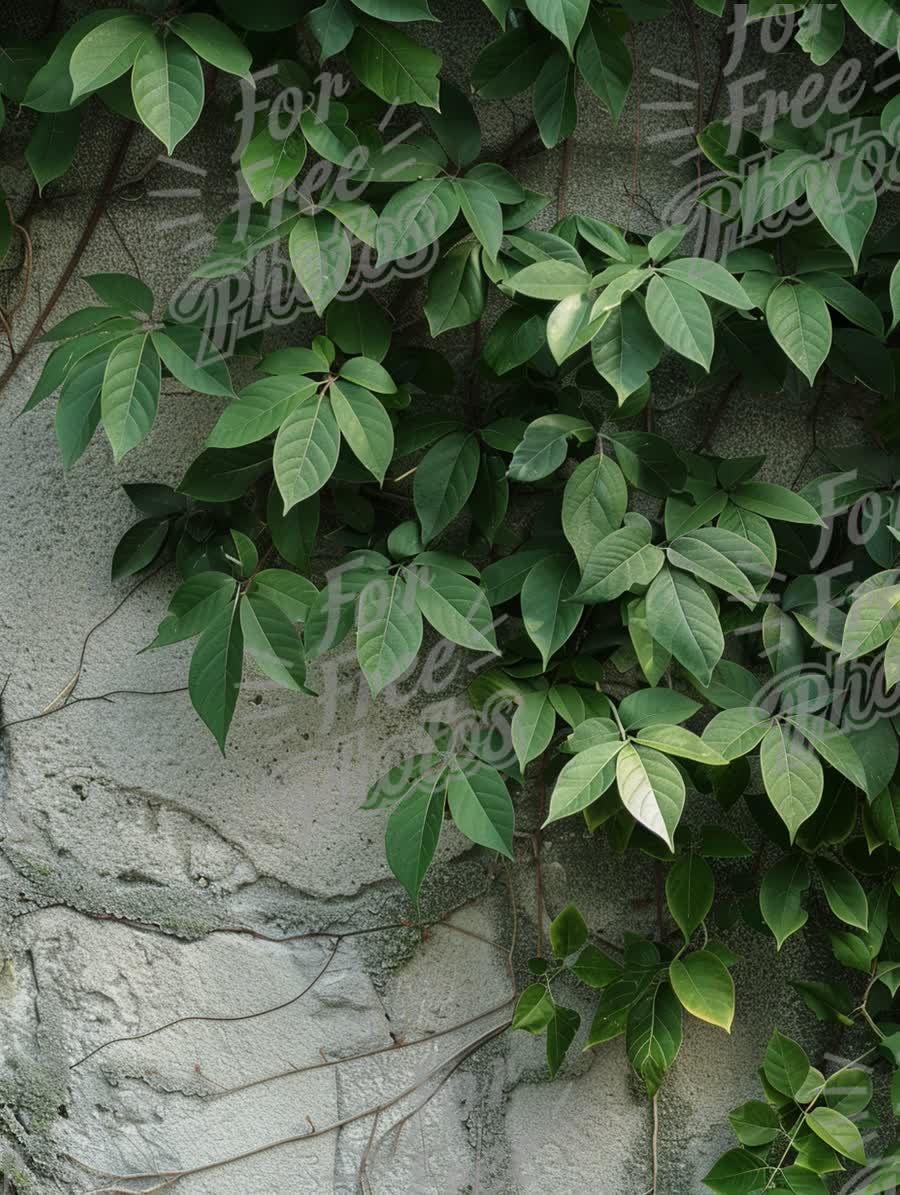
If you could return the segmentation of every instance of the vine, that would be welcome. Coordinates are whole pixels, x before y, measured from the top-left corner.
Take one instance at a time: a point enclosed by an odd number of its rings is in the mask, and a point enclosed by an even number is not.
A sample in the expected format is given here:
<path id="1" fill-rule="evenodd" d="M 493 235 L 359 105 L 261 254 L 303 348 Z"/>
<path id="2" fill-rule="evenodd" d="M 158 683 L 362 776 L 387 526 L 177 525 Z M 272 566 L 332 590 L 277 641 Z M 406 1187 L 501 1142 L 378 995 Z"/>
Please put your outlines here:
<path id="1" fill-rule="evenodd" d="M 729 1113 L 738 1142 L 703 1179 L 718 1195 L 821 1195 L 849 1164 L 859 1191 L 874 1195 L 900 1180 L 900 1154 L 885 1133 L 868 1153 L 878 1086 L 900 1115 L 897 1024 L 900 790 L 895 692 L 900 679 L 900 529 L 895 372 L 900 291 L 896 228 L 872 233 L 896 184 L 900 130 L 898 82 L 875 69 L 897 54 L 900 10 L 894 0 L 755 0 L 726 14 L 724 0 L 678 0 L 698 78 L 690 107 L 696 175 L 684 221 L 644 237 L 630 228 L 640 189 L 641 125 L 636 125 L 626 228 L 574 209 L 568 191 L 580 101 L 588 93 L 617 122 L 632 88 L 639 26 L 674 15 L 668 0 L 483 0 L 498 28 L 459 88 L 415 23 L 437 20 L 426 0 L 219 0 L 218 5 L 145 1 L 89 13 L 40 42 L 8 41 L 0 61 L 0 95 L 33 129 L 25 154 L 38 195 L 71 167 L 86 104 L 103 103 L 126 124 L 76 248 L 17 352 L 12 321 L 34 274 L 28 220 L 0 202 L 0 254 L 22 246 L 21 296 L 0 315 L 10 354 L 2 387 L 41 340 L 52 346 L 25 412 L 57 395 L 55 425 L 64 468 L 75 468 L 101 426 L 117 463 L 144 441 L 156 422 L 163 379 L 223 403 L 216 426 L 175 488 L 152 481 L 124 486 L 139 517 L 111 552 L 114 583 L 173 562 L 179 579 L 150 650 L 196 639 L 186 684 L 194 707 L 224 753 L 246 664 L 303 698 L 316 697 L 306 667 L 350 638 L 373 699 L 420 665 L 431 635 L 471 653 L 470 715 L 427 727 L 432 743 L 372 785 L 364 807 L 386 811 L 386 860 L 414 906 L 448 820 L 474 845 L 512 860 L 516 834 L 528 837 L 535 873 L 535 953 L 512 1011 L 399 1095 L 297 1142 L 371 1116 L 373 1144 L 381 1117 L 508 1029 L 545 1037 L 549 1075 L 557 1075 L 583 1026 L 565 1001 L 574 984 L 597 994 L 584 1049 L 620 1038 L 651 1103 L 653 1191 L 658 1188 L 657 1093 L 682 1049 L 685 1014 L 730 1032 L 736 1009 L 730 929 L 739 921 L 782 944 L 813 929 L 826 937 L 834 962 L 826 977 L 793 981 L 811 1016 L 853 1033 L 859 1053 L 827 1075 L 775 1026 L 759 1073 L 763 1094 Z M 87 275 L 96 302 L 46 328 L 96 229 L 140 125 L 171 154 L 199 122 L 213 84 L 240 92 L 239 200 L 179 293 L 164 300 L 131 272 Z M 653 863 L 657 934 L 603 944 L 573 904 L 555 912 L 545 936 L 541 845 L 548 828 L 566 818 Z M 717 119 L 728 54 L 723 37 L 717 78 L 704 80 L 700 25 L 728 15 L 746 30 L 771 24 L 821 71 L 792 95 Z M 765 458 L 724 459 L 711 449 L 726 403 L 780 391 L 809 406 L 812 447 L 793 487 L 760 480 Z M 710 377 L 723 387 L 696 450 L 679 448 L 653 430 L 656 369 L 674 365 L 696 386 Z M 822 448 L 815 425 L 828 381 L 879 406 L 868 443 Z M 483 151 L 479 106 L 526 95 L 532 118 L 504 152 Z M 317 329 L 299 344 L 266 345 L 247 312 L 261 304 L 272 321 L 286 289 Z M 560 156 L 557 208 L 514 176 L 515 161 L 536 139 Z M 187 1170 L 103 1177 L 158 1192 L 234 1158 Z M 90 633 L 74 676 L 46 709 L 3 729 L 114 694 L 75 697 Z M 459 373 L 435 344 L 456 330 L 471 329 L 470 356 Z M 711 796 L 722 815 L 699 827 L 683 816 L 690 792 Z M 740 801 L 760 831 L 756 849 L 733 829 Z M 515 828 L 533 781 L 540 817 L 529 831 Z M 257 378 L 235 390 L 232 357 L 251 357 Z M 406 326 L 394 318 L 398 291 L 416 308 Z M 691 245 L 702 216 L 718 240 Z M 826 471 L 797 488 L 814 456 Z"/>

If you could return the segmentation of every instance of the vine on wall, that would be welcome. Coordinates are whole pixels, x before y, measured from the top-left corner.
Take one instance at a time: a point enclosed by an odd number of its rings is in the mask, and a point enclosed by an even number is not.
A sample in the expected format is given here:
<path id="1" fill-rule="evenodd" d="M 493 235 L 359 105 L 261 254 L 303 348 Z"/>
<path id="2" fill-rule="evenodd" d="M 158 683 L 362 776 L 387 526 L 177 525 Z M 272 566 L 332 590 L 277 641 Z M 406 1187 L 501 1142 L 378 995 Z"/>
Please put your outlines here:
<path id="1" fill-rule="evenodd" d="M 512 858 L 517 802 L 533 773 L 548 796 L 542 826 L 573 817 L 619 852 L 637 851 L 657 862 L 674 931 L 600 950 L 574 906 L 557 915 L 517 1003 L 511 1027 L 546 1037 L 549 1072 L 556 1074 L 580 1029 L 579 1014 L 556 1000 L 564 974 L 599 993 L 586 1049 L 624 1035 L 628 1060 L 653 1099 L 681 1050 L 685 1014 L 731 1030 L 737 956 L 721 939 L 739 919 L 782 944 L 815 914 L 835 957 L 829 974 L 793 984 L 812 1015 L 868 1039 L 853 1061 L 826 1076 L 776 1027 L 761 1065 L 762 1094 L 729 1114 L 738 1143 L 703 1180 L 720 1195 L 775 1191 L 817 1195 L 858 1167 L 858 1192 L 886 1192 L 900 1177 L 900 1155 L 866 1153 L 874 1088 L 886 1083 L 900 1115 L 894 999 L 900 978 L 898 725 L 893 694 L 900 679 L 900 527 L 894 332 L 900 313 L 897 231 L 874 237 L 871 226 L 897 172 L 900 108 L 897 79 L 851 69 L 850 44 L 866 40 L 879 69 L 897 53 L 900 11 L 892 0 L 752 0 L 741 19 L 780 22 L 814 66 L 837 70 L 839 101 L 810 116 L 806 102 L 749 122 L 698 119 L 697 144 L 718 178 L 695 195 L 736 246 L 721 260 L 687 254 L 687 224 L 644 237 L 561 204 L 549 229 L 548 201 L 515 178 L 516 153 L 531 138 L 561 149 L 565 172 L 585 88 L 618 120 L 632 84 L 635 25 L 680 15 L 697 38 L 690 1 L 483 0 L 497 24 L 464 89 L 449 82 L 427 40 L 428 0 L 219 0 L 218 5 L 143 3 L 93 12 L 40 40 L 8 42 L 0 66 L 0 90 L 9 111 L 37 113 L 26 153 L 38 193 L 72 165 L 85 105 L 97 98 L 130 124 L 146 126 L 171 155 L 199 120 L 212 83 L 231 76 L 251 114 L 237 148 L 243 196 L 193 276 L 231 301 L 234 281 L 283 241 L 298 290 L 322 324 L 309 343 L 269 350 L 256 332 L 224 344 L 222 324 L 184 316 L 184 295 L 165 300 L 128 272 L 87 276 L 97 301 L 13 348 L 11 311 L 2 313 L 14 369 L 42 332 L 51 349 L 26 411 L 54 396 L 62 465 L 73 468 L 101 425 L 117 463 L 154 427 L 163 377 L 225 403 L 215 427 L 176 489 L 150 482 L 125 487 L 140 516 L 111 554 L 113 581 L 172 558 L 180 578 L 151 649 L 196 639 L 187 684 L 196 711 L 224 752 L 247 655 L 271 681 L 308 696 L 307 664 L 351 637 L 373 698 L 416 666 L 427 629 L 482 658 L 468 692 L 474 716 L 462 725 L 430 725 L 433 747 L 396 766 L 369 791 L 367 808 L 387 808 L 386 859 L 414 904 L 448 818 L 474 844 Z M 729 393 L 783 390 L 815 407 L 830 377 L 883 397 L 869 443 L 818 453 L 827 471 L 798 490 L 758 480 L 764 458 L 727 459 L 674 445 L 654 432 L 654 370 L 674 355 L 693 379 L 712 374 Z M 500 161 L 483 152 L 478 102 L 528 94 L 534 123 Z M 392 272 L 422 286 L 422 321 L 398 332 L 379 286 Z M 722 818 L 697 830 L 681 820 L 691 790 L 714 796 Z M 458 375 L 440 349 L 443 334 L 472 328 L 472 362 Z M 729 813 L 744 801 L 764 841 L 756 862 Z M 0 253 L 28 234 L 8 203 L 0 207 Z M 235 393 L 228 359 L 234 352 L 253 357 L 258 378 Z M 696 0 L 725 21 L 724 0 Z"/>

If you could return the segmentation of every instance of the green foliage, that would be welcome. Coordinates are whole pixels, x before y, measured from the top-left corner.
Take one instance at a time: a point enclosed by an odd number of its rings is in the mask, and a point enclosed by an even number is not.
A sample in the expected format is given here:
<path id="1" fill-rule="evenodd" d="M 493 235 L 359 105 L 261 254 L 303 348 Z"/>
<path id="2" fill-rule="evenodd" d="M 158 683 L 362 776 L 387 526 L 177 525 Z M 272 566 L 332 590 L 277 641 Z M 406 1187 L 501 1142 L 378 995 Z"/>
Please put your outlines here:
<path id="1" fill-rule="evenodd" d="M 64 468 L 76 466 L 102 424 L 116 463 L 150 437 L 169 381 L 218 405 L 213 429 L 175 488 L 152 482 L 125 486 L 139 516 L 111 553 L 114 583 L 172 559 L 179 578 L 151 649 L 196 639 L 187 679 L 193 705 L 224 752 L 249 654 L 254 671 L 299 696 L 312 694 L 306 665 L 348 641 L 373 699 L 410 676 L 437 639 L 464 654 L 473 716 L 459 726 L 429 725 L 433 746 L 394 766 L 370 788 L 365 807 L 383 812 L 389 868 L 417 905 L 445 823 L 478 847 L 511 860 L 520 834 L 591 833 L 657 876 L 656 936 L 627 934 L 612 958 L 571 904 L 549 924 L 550 959 L 534 959 L 511 1026 L 546 1039 L 548 1068 L 555 1075 L 581 1032 L 583 1002 L 593 1003 L 584 1049 L 623 1036 L 628 1063 L 653 1098 L 682 1050 L 684 1013 L 728 1031 L 740 1013 L 740 959 L 721 941 L 736 924 L 764 936 L 772 956 L 809 924 L 832 947 L 835 974 L 793 983 L 813 1017 L 874 1036 L 883 1079 L 897 979 L 898 723 L 890 699 L 900 679 L 900 520 L 894 487 L 900 468 L 894 374 L 900 287 L 896 229 L 872 239 L 882 181 L 873 163 L 899 145 L 897 98 L 876 87 L 853 106 L 872 154 L 833 139 L 829 118 L 742 128 L 714 119 L 696 138 L 719 180 L 703 194 L 742 244 L 722 261 L 694 255 L 687 224 L 644 236 L 588 214 L 542 215 L 549 201 L 515 178 L 512 159 L 482 150 L 481 103 L 529 93 L 538 137 L 549 148 L 571 137 L 588 90 L 615 122 L 630 95 L 634 26 L 671 12 L 667 1 L 597 5 L 584 0 L 485 0 L 497 27 L 462 89 L 442 78 L 442 59 L 423 43 L 433 15 L 425 0 L 329 0 L 299 17 L 295 5 L 227 0 L 217 15 L 148 5 L 90 13 L 49 44 L 7 51 L 0 93 L 36 116 L 25 156 L 40 191 L 69 169 L 89 96 L 147 127 L 171 155 L 199 121 L 215 71 L 256 96 L 256 116 L 234 154 L 250 204 L 224 221 L 196 278 L 230 280 L 279 243 L 306 308 L 322 324 L 301 344 L 241 344 L 257 375 L 234 390 L 233 365 L 205 325 L 183 321 L 130 273 L 87 276 L 97 300 L 45 332 L 50 351 L 26 410 L 58 393 L 55 423 Z M 799 1044 L 775 1031 L 762 1064 L 763 1094 L 729 1114 L 738 1142 L 705 1176 L 711 1192 L 821 1191 L 837 1166 L 863 1165 L 873 1078 L 854 1064 L 823 1079 Z M 825 471 L 798 489 L 767 481 L 766 460 L 684 450 L 653 431 L 655 403 L 675 369 L 697 384 L 739 388 L 744 404 L 762 389 L 813 407 L 830 379 L 882 400 L 874 446 L 818 450 Z M 888 51 L 897 47 L 897 13 L 885 0 L 797 3 L 796 46 L 820 66 L 842 51 L 847 21 Z M 385 272 L 418 264 L 426 338 L 396 325 L 391 291 L 354 289 L 360 259 Z M 323 63 L 344 54 L 354 76 L 338 103 L 308 49 Z M 420 129 L 395 141 L 382 119 L 391 105 L 409 106 Z M 472 328 L 473 358 L 464 365 L 439 337 Z M 683 815 L 698 793 L 707 798 L 701 829 Z M 759 841 L 749 846 L 737 811 L 756 823 Z M 0 251 L 11 244 L 12 223 L 0 226 Z"/>

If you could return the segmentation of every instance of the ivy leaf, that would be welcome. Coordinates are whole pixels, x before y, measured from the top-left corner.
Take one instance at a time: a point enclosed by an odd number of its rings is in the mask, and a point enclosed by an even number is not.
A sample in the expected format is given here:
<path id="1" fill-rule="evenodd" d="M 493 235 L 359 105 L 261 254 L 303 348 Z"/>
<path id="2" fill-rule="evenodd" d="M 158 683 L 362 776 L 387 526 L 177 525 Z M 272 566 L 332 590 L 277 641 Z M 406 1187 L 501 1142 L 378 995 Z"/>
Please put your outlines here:
<path id="1" fill-rule="evenodd" d="M 464 178 L 455 180 L 453 185 L 460 209 L 472 231 L 481 243 L 490 258 L 496 260 L 499 252 L 503 235 L 503 216 L 499 201 L 491 190 L 475 179 Z"/>
<path id="2" fill-rule="evenodd" d="M 598 539 L 603 539 L 621 526 L 628 504 L 627 487 L 621 471 L 614 461 L 602 454 L 595 454 L 579 464 L 566 483 L 563 496 L 561 519 L 564 533 L 582 567 L 590 556 L 593 546 Z"/>
<path id="3" fill-rule="evenodd" d="M 682 1008 L 669 983 L 662 982 L 640 997 L 628 1011 L 626 1027 L 626 1052 L 631 1066 L 644 1083 L 648 1094 L 652 1098 L 658 1090 L 665 1075 L 675 1062 L 683 1041 Z"/>
<path id="4" fill-rule="evenodd" d="M 801 824 L 814 813 L 820 802 L 823 790 L 823 775 L 821 765 L 815 755 L 804 745 L 798 734 L 779 723 L 774 723 L 767 732 L 760 747 L 760 765 L 765 788 L 774 807 L 787 827 L 792 843 Z"/>
<path id="5" fill-rule="evenodd" d="M 460 210 L 459 198 L 450 180 L 437 178 L 418 181 L 394 193 L 383 208 L 376 229 L 376 246 L 378 254 L 378 265 L 382 266 L 392 261 L 414 257 L 434 242 L 453 224 Z"/>
<path id="6" fill-rule="evenodd" d="M 766 322 L 775 340 L 789 358 L 812 385 L 819 370 L 830 352 L 832 340 L 831 320 L 825 300 L 807 283 L 784 281 L 771 292 L 765 307 Z"/>
<path id="7" fill-rule="evenodd" d="M 546 825 L 584 810 L 608 790 L 616 777 L 615 758 L 625 744 L 619 739 L 612 739 L 580 752 L 567 762 L 559 774 L 551 799 Z"/>
<path id="8" fill-rule="evenodd" d="M 109 356 L 104 375 L 101 394 L 101 416 L 117 462 L 143 439 L 153 424 L 158 406 L 161 373 L 159 358 L 148 332 L 126 339 L 115 346 Z"/>
<path id="9" fill-rule="evenodd" d="M 351 251 L 349 242 L 340 223 L 332 215 L 320 214 L 299 219 L 292 227 L 289 238 L 289 249 L 291 264 L 317 314 L 321 316 L 328 305 L 340 291 L 348 277 L 351 263 Z"/>
<path id="10" fill-rule="evenodd" d="M 500 654 L 494 633 L 492 611 L 481 588 L 455 571 L 433 565 L 411 569 L 411 574 L 416 603 L 424 616 L 440 635 L 452 642 L 475 651 Z"/>
<path id="11" fill-rule="evenodd" d="M 694 933 L 711 909 L 715 890 L 715 883 L 712 871 L 704 859 L 692 851 L 679 856 L 666 878 L 666 896 L 669 910 L 682 932 L 685 943 L 689 943 Z"/>
<path id="12" fill-rule="evenodd" d="M 496 851 L 508 858 L 513 858 L 512 846 L 514 825 L 514 809 L 504 781 L 495 769 L 477 760 L 465 764 L 453 763 L 449 769 L 447 790 L 449 807 L 455 824 L 471 841 Z"/>
<path id="13" fill-rule="evenodd" d="M 669 978 L 676 995 L 686 1010 L 699 1019 L 720 1027 L 730 1033 L 734 1012 L 735 993 L 733 980 L 729 971 L 718 957 L 710 951 L 700 950 L 673 961 L 669 968 Z"/>
<path id="14" fill-rule="evenodd" d="M 132 67 L 141 44 L 152 32 L 152 24 L 146 15 L 124 14 L 105 21 L 88 32 L 73 49 L 69 65 L 73 85 L 72 102 L 89 92 L 94 91 L 114 81 Z"/>
<path id="15" fill-rule="evenodd" d="M 219 19 L 204 13 L 183 13 L 170 21 L 169 28 L 199 56 L 217 68 L 252 82 L 251 68 L 252 56 L 240 38 Z"/>
<path id="16" fill-rule="evenodd" d="M 577 40 L 587 17 L 589 6 L 589 0 L 526 0 L 528 9 L 540 24 L 562 42 L 571 57 Z"/>
<path id="17" fill-rule="evenodd" d="M 520 767 L 523 771 L 529 762 L 541 755 L 549 745 L 552 739 L 556 724 L 556 713 L 545 690 L 534 690 L 522 695 L 511 721 L 511 738 L 513 749 Z"/>
<path id="18" fill-rule="evenodd" d="M 860 1165 L 865 1165 L 866 1161 L 864 1145 L 859 1130 L 852 1120 L 832 1108 L 818 1107 L 805 1114 L 805 1122 L 821 1140 L 832 1149 Z"/>
<path id="19" fill-rule="evenodd" d="M 866 931 L 868 927 L 868 904 L 865 892 L 858 880 L 850 871 L 836 862 L 825 858 L 816 858 L 816 865 L 829 906 L 834 914 L 845 923 Z"/>
<path id="20" fill-rule="evenodd" d="M 212 733 L 224 755 L 226 739 L 236 705 L 243 669 L 243 640 L 238 603 L 233 602 L 214 616 L 200 636 L 191 660 L 188 685 L 192 703 L 196 711 Z"/>
<path id="21" fill-rule="evenodd" d="M 582 77 L 616 122 L 622 113 L 631 83 L 633 71 L 631 57 L 624 42 L 599 10 L 590 12 L 576 46 L 576 62 Z"/>
<path id="22" fill-rule="evenodd" d="M 442 768 L 434 775 L 423 778 L 395 808 L 389 817 L 385 833 L 386 858 L 391 871 L 405 889 L 416 906 L 422 882 L 436 850 L 443 822 L 446 787 L 446 774 Z"/>
<path id="23" fill-rule="evenodd" d="M 622 803 L 636 820 L 674 849 L 674 832 L 680 818 L 685 798 L 685 785 L 678 768 L 659 752 L 627 743 L 617 755 L 616 776 Z"/>
<path id="24" fill-rule="evenodd" d="M 302 642 L 288 615 L 276 604 L 257 590 L 244 595 L 240 602 L 240 617 L 245 649 L 249 651 L 264 674 L 279 684 L 299 692 L 308 693 L 305 683 L 306 669 Z"/>
<path id="25" fill-rule="evenodd" d="M 379 21 L 359 21 L 347 52 L 354 73 L 362 84 L 388 104 L 415 103 L 422 107 L 438 110 L 440 86 L 438 76 L 442 63 L 441 58 L 392 27 Z"/>
<path id="26" fill-rule="evenodd" d="M 780 950 L 787 938 L 805 925 L 809 916 L 801 903 L 810 883 L 807 861 L 801 853 L 794 853 L 783 858 L 766 871 L 760 887 L 760 908 L 763 918 L 775 936 L 777 949 Z"/>
<path id="27" fill-rule="evenodd" d="M 364 586 L 359 597 L 357 639 L 357 656 L 373 697 L 403 674 L 413 662 L 421 645 L 423 631 L 422 618 L 415 600 L 414 587 L 398 572 L 391 576 L 378 576 Z"/>
<path id="28" fill-rule="evenodd" d="M 664 647 L 691 673 L 708 685 L 713 669 L 724 652 L 724 638 L 713 604 L 705 591 L 693 578 L 680 570 L 664 567 L 652 581 L 646 597 L 646 612 L 648 629 L 653 637 Z"/>
<path id="29" fill-rule="evenodd" d="M 711 363 L 714 347 L 714 335 L 712 321 L 707 302 L 697 290 L 677 278 L 658 274 L 650 280 L 647 292 L 646 313 L 650 323 L 659 338 L 681 355 L 699 364 L 708 371 Z"/>
<path id="30" fill-rule="evenodd" d="M 413 493 L 415 508 L 421 524 L 423 542 L 427 543 L 443 530 L 459 513 L 468 501 L 476 481 L 480 459 L 480 449 L 476 437 L 464 432 L 456 432 L 444 437 L 435 444 L 420 461 L 414 478 Z"/>
<path id="31" fill-rule="evenodd" d="M 206 442 L 209 447 L 232 448 L 256 442 L 277 431 L 293 411 L 316 394 L 318 386 L 314 380 L 301 376 L 284 375 L 265 378 L 251 384 L 242 391 L 237 399 L 226 407 Z"/>
<path id="32" fill-rule="evenodd" d="M 81 121 L 81 112 L 77 108 L 69 111 L 43 113 L 39 118 L 25 152 L 25 156 L 37 184 L 39 194 L 43 194 L 44 187 L 66 172 L 73 160 L 78 146 Z"/>
<path id="33" fill-rule="evenodd" d="M 281 425 L 274 445 L 273 464 L 276 482 L 284 500 L 285 514 L 298 503 L 310 497 L 324 486 L 334 471 L 339 454 L 340 436 L 334 414 L 325 394 L 320 392 L 292 409 Z"/>
<path id="34" fill-rule="evenodd" d="M 477 321 L 484 311 L 486 286 L 481 264 L 479 246 L 468 240 L 452 247 L 441 259 L 429 275 L 429 291 L 424 310 L 432 337 L 455 328 L 467 326 Z"/>
<path id="35" fill-rule="evenodd" d="M 854 153 L 842 159 L 828 162 L 816 161 L 807 167 L 805 176 L 807 196 L 812 210 L 828 233 L 848 255 L 853 263 L 854 269 L 858 269 L 860 252 L 875 215 L 877 204 L 873 175 Z"/>
<path id="36" fill-rule="evenodd" d="M 172 37 L 162 38 L 155 33 L 142 40 L 134 62 L 132 78 L 132 91 L 135 107 L 143 124 L 161 140 L 170 154 L 195 125 L 203 108 L 204 84 L 202 67 L 195 53 L 183 41 Z"/>
<path id="37" fill-rule="evenodd" d="M 307 143 L 299 128 L 281 127 L 281 121 L 276 121 L 277 135 L 273 134 L 271 118 L 261 121 L 241 153 L 240 162 L 241 173 L 254 199 L 264 205 L 285 191 L 301 170 L 307 155 Z M 265 229 L 279 239 L 283 233 L 275 229 L 267 216 Z M 263 248 L 269 241 L 265 232 L 258 236 L 258 249 Z"/>
<path id="38" fill-rule="evenodd" d="M 342 435 L 359 461 L 366 467 L 381 484 L 394 454 L 394 434 L 390 419 L 383 405 L 376 397 L 363 387 L 341 379 L 333 381 L 328 389 L 333 410 Z"/>
<path id="39" fill-rule="evenodd" d="M 530 570 L 523 585 L 520 600 L 526 632 L 541 654 L 544 670 L 548 665 L 551 657 L 571 636 L 581 618 L 582 607 L 578 602 L 569 600 L 577 589 L 578 577 L 577 565 L 565 556 L 548 555 Z"/>

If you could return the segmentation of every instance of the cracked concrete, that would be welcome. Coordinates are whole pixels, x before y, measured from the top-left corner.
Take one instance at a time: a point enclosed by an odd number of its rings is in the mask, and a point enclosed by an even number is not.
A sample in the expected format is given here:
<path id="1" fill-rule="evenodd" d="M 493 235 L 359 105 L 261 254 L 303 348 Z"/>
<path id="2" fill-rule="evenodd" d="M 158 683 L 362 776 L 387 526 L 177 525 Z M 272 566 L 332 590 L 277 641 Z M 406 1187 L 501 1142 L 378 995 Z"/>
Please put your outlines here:
<path id="1" fill-rule="evenodd" d="M 313 678 L 326 699 L 308 702 L 247 677 L 225 760 L 194 716 L 184 692 L 83 703 L 8 731 L 0 744 L 0 910 L 5 960 L 0 975 L 0 1168 L 21 1195 L 76 1195 L 102 1183 L 70 1159 L 126 1173 L 187 1168 L 347 1121 L 343 1128 L 184 1179 L 184 1195 L 351 1195 L 363 1160 L 374 1192 L 642 1195 L 649 1185 L 649 1110 L 616 1042 L 588 1056 L 575 1049 L 557 1081 L 547 1082 L 540 1039 L 499 1035 L 467 1062 L 464 1050 L 505 1022 L 509 979 L 500 945 L 513 946 L 518 970 L 535 950 L 534 879 L 529 842 L 521 842 L 510 880 L 451 830 L 443 835 L 439 865 L 424 889 L 423 908 L 430 917 L 455 909 L 455 930 L 437 925 L 424 942 L 396 923 L 410 913 L 383 860 L 384 814 L 357 810 L 371 781 L 421 743 L 423 717 L 449 712 L 466 677 L 440 693 L 405 681 L 372 705 L 347 661 L 325 658 Z M 44 359 L 36 349 L 0 402 L 0 672 L 11 675 L 1 706 L 4 722 L 42 711 L 74 676 L 85 632 L 116 607 L 129 586 L 109 584 L 110 547 L 133 519 L 122 481 L 177 481 L 218 415 L 220 402 L 169 387 L 149 440 L 116 469 L 100 436 L 69 475 L 59 466 L 50 403 L 17 421 Z M 584 95 L 565 205 L 653 233 L 675 194 L 692 185 L 690 114 L 697 72 L 688 29 L 675 19 L 642 27 L 635 42 L 641 83 L 639 193 L 631 196 L 638 98 L 633 96 L 618 128 Z M 136 135 L 117 189 L 77 271 L 137 269 L 163 298 L 204 255 L 196 238 L 214 227 L 234 199 L 229 83 L 172 162 L 142 131 Z M 732 1038 L 695 1023 L 661 1099 L 660 1166 L 668 1195 L 693 1195 L 709 1162 L 730 1138 L 722 1109 L 754 1094 L 754 1067 L 772 1024 L 814 1038 L 786 988 L 771 984 L 773 947 L 748 931 L 732 940 L 741 953 L 737 1020 Z M 653 931 L 653 863 L 621 859 L 566 822 L 546 835 L 543 885 L 548 915 L 573 898 L 599 934 Z M 174 578 L 166 570 L 146 582 L 91 638 L 77 694 L 89 697 L 111 689 L 176 690 L 185 685 L 187 649 L 136 654 L 152 638 Z M 82 231 L 96 185 L 118 135 L 118 122 L 93 102 L 75 165 L 34 215 L 35 283 L 16 324 L 17 337 L 33 322 Z M 713 444 L 722 454 L 767 451 L 766 478 L 791 482 L 812 441 L 803 410 L 780 396 L 727 406 Z M 718 398 L 672 368 L 660 374 L 657 431 L 690 448 L 699 441 Z M 0 180 L 20 212 L 32 186 L 22 156 L 31 118 L 22 112 L 5 131 Z M 858 441 L 866 403 L 858 394 L 823 397 L 819 433 L 829 444 Z M 455 78 L 492 33 L 487 12 L 473 8 L 462 39 L 430 27 Z M 349 932 L 382 924 L 394 929 L 344 940 L 322 978 L 298 1000 L 328 956 L 330 938 L 276 943 L 223 930 L 247 925 L 275 938 L 313 931 Z M 480 106 L 487 146 L 505 145 L 529 118 L 519 98 Z M 529 153 L 517 168 L 526 183 L 556 196 L 561 156 Z M 701 68 L 708 88 L 719 62 L 718 25 L 699 10 Z M 89 289 L 76 276 L 55 311 L 59 317 L 88 303 Z M 782 955 L 785 976 L 800 976 L 809 965 L 805 946 L 791 942 Z M 224 1090 L 288 1068 L 312 1069 L 228 1095 Z M 378 1121 L 352 1118 L 414 1088 Z M 466 332 L 440 343 L 454 361 L 469 351 Z M 789 53 L 777 66 L 788 79 L 806 71 L 805 60 Z M 272 342 L 303 342 L 303 323 L 273 332 Z M 435 1091 L 398 1135 L 384 1130 Z M 6 264 L 0 283 L 16 292 L 19 271 Z M 333 1060 L 371 1051 L 374 1057 L 333 1067 Z M 490 1009 L 497 1010 L 460 1031 L 445 1031 Z M 520 816 L 531 825 L 534 802 L 525 797 Z M 123 1037 L 82 1063 L 72 1065 L 108 1040 Z"/>

